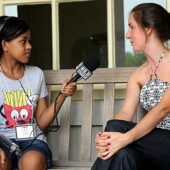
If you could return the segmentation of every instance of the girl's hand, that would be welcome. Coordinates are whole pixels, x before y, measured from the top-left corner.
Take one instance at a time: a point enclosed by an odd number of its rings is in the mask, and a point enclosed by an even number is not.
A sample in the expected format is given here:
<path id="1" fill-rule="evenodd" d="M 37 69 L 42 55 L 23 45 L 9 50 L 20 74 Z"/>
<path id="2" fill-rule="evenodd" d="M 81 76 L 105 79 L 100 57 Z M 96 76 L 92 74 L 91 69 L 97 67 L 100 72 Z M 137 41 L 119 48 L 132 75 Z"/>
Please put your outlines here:
<path id="1" fill-rule="evenodd" d="M 117 151 L 131 143 L 130 140 L 126 134 L 127 133 L 113 132 L 105 132 L 101 133 L 98 133 L 96 136 L 96 141 L 95 139 L 96 144 L 96 148 L 98 152 L 98 157 L 104 160 L 108 159 L 117 152 Z"/>
<path id="2" fill-rule="evenodd" d="M 72 82 L 68 84 L 66 84 L 70 81 L 71 77 L 70 79 L 66 79 L 63 83 L 61 89 L 61 93 L 66 96 L 72 96 L 76 90 L 77 88 L 77 83 L 76 82 Z"/>

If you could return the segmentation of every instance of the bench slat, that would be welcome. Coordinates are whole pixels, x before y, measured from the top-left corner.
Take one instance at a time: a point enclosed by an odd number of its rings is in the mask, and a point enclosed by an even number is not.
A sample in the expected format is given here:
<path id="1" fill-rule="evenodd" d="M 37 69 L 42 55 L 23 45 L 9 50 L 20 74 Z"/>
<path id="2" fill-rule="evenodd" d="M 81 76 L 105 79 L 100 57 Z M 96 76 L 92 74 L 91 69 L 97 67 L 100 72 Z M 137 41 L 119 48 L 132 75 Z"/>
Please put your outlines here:
<path id="1" fill-rule="evenodd" d="M 60 136 L 59 141 L 59 159 L 64 160 L 68 160 L 69 146 L 70 129 L 70 111 L 71 101 L 71 97 L 67 97 L 64 103 L 60 112 L 60 127 L 59 131 L 60 135 L 58 136 Z"/>
<path id="2" fill-rule="evenodd" d="M 53 167 L 52 169 L 49 170 L 91 170 L 91 168 L 90 167 L 86 168 L 78 167 L 65 167 L 61 166 L 63 167 L 55 167 L 57 168 Z"/>
<path id="3" fill-rule="evenodd" d="M 94 71 L 92 76 L 88 79 L 86 81 L 82 80 L 79 81 L 79 84 L 83 84 L 94 83 L 98 84 L 99 83 L 106 83 L 119 82 L 123 83 L 124 82 L 126 83 L 130 74 L 135 70 L 135 67 L 128 68 L 124 67 L 120 68 L 101 68 Z M 54 84 L 52 85 L 61 84 L 66 78 L 70 77 L 70 75 L 76 70 L 69 69 L 67 70 L 44 70 L 46 81 L 47 84 Z"/>
<path id="4" fill-rule="evenodd" d="M 59 167 L 63 167 L 61 166 L 66 167 L 83 167 L 83 168 L 92 166 L 93 162 L 89 161 L 70 161 L 60 160 L 57 160 L 53 161 L 54 168 L 56 166 Z"/>
<path id="5" fill-rule="evenodd" d="M 107 122 L 107 121 L 113 118 L 114 108 L 115 88 L 115 84 L 113 83 L 107 83 L 109 84 L 105 84 L 104 95 L 104 114 L 103 123 L 104 121 L 103 126 L 103 130 L 105 126 Z"/>
<path id="6" fill-rule="evenodd" d="M 93 85 L 91 84 L 87 84 L 83 86 L 83 102 L 82 119 L 81 137 L 81 151 L 80 160 L 86 160 L 90 161 L 91 145 L 91 137 L 92 119 L 92 103 Z"/>

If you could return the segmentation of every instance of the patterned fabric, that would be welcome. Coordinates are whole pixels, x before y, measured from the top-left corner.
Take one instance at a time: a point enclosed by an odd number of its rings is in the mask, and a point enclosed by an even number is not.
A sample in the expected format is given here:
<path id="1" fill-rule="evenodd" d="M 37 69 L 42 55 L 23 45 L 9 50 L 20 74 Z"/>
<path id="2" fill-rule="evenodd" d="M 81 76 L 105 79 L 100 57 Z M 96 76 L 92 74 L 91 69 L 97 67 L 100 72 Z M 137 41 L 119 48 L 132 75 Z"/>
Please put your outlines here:
<path id="1" fill-rule="evenodd" d="M 170 82 L 165 82 L 161 80 L 157 79 L 153 79 L 155 80 L 151 80 L 142 87 L 140 95 L 140 102 L 144 109 L 148 111 L 149 111 L 160 102 L 162 96 L 170 86 Z M 170 114 L 168 114 L 157 126 L 157 128 L 166 129 L 170 130 Z"/>

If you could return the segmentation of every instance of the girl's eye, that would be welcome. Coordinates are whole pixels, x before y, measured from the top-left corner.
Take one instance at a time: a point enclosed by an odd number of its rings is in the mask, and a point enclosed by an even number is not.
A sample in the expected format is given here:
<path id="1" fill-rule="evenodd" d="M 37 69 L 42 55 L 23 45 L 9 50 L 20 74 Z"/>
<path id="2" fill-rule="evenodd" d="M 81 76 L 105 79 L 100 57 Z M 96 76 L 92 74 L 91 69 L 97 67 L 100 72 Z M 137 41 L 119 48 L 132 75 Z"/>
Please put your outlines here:
<path id="1" fill-rule="evenodd" d="M 21 42 L 20 43 L 23 45 L 27 44 L 27 43 L 31 44 L 31 41 L 27 39 L 23 39 L 19 41 Z"/>
<path id="2" fill-rule="evenodd" d="M 27 43 L 26 42 L 26 40 L 21 40 L 20 42 L 23 44 Z"/>

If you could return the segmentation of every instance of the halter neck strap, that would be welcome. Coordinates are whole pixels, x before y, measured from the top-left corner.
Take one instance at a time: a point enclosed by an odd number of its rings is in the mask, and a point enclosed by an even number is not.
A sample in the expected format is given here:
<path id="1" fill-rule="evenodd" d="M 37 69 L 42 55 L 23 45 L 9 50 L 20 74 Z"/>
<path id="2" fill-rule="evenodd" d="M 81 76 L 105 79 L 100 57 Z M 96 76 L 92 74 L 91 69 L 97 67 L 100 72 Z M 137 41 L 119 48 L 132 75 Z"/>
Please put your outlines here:
<path id="1" fill-rule="evenodd" d="M 155 79 L 159 78 L 158 77 L 156 73 L 157 70 L 162 60 L 165 56 L 166 50 L 164 50 L 160 57 L 156 66 L 155 67 L 152 71 L 152 73 L 150 77 L 150 80 Z"/>

